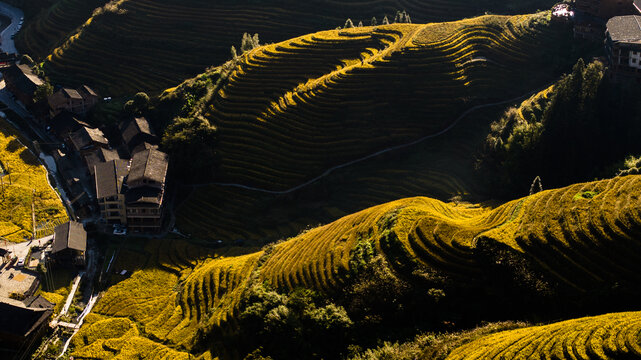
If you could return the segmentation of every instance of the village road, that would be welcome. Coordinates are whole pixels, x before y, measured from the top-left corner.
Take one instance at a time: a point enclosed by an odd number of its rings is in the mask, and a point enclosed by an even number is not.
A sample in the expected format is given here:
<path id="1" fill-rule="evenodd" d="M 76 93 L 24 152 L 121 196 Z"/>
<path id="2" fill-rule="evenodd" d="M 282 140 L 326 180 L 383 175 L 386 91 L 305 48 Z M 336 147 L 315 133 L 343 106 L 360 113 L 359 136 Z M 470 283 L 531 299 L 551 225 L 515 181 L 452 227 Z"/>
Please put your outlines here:
<path id="1" fill-rule="evenodd" d="M 20 30 L 20 22 L 24 15 L 22 11 L 19 9 L 2 2 L 0 2 L 0 13 L 10 18 L 11 18 L 11 24 L 5 29 L 0 33 L 0 49 L 5 52 L 12 54 L 18 54 L 15 44 L 14 40 L 11 38 Z"/>

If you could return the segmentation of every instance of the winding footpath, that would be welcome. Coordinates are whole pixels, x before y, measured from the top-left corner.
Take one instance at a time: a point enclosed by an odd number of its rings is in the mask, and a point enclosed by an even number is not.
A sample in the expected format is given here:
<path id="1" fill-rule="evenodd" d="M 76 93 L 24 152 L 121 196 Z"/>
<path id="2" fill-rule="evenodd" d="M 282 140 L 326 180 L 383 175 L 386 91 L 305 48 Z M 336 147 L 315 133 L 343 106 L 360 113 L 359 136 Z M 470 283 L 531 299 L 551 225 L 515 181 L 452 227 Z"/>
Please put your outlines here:
<path id="1" fill-rule="evenodd" d="M 479 110 L 495 106 L 503 105 L 516 102 L 528 98 L 542 90 L 539 89 L 517 97 L 507 100 L 475 106 L 465 111 L 446 128 L 436 133 L 428 135 L 408 143 L 403 144 L 390 147 L 368 155 L 328 169 L 320 175 L 306 182 L 292 188 L 286 190 L 278 191 L 271 190 L 248 186 L 240 184 L 215 182 L 203 184 L 194 185 L 194 187 L 203 187 L 213 185 L 236 188 L 275 195 L 284 195 L 289 194 L 306 187 L 328 176 L 335 171 L 379 156 L 388 153 L 413 146 L 421 143 L 429 139 L 432 139 L 444 135 L 454 128 L 458 123 L 469 115 Z M 549 88 L 550 83 L 541 89 Z"/>

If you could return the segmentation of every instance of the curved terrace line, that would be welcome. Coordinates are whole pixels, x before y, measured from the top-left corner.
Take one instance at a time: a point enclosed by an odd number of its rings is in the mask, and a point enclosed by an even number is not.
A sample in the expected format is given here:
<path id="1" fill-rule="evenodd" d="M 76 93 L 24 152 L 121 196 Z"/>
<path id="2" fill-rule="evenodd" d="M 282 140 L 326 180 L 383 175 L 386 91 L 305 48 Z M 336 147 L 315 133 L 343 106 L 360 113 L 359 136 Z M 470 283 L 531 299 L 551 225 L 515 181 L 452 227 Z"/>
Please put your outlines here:
<path id="1" fill-rule="evenodd" d="M 238 188 L 258 192 L 276 195 L 283 195 L 291 193 L 306 187 L 326 177 L 335 171 L 373 158 L 387 153 L 416 145 L 430 139 L 438 137 L 448 132 L 452 129 L 463 119 L 475 111 L 490 107 L 512 103 L 531 96 L 541 90 L 536 90 L 512 99 L 486 104 L 474 106 L 463 113 L 446 128 L 434 134 L 428 135 L 408 143 L 394 146 L 387 148 L 357 159 L 330 168 L 318 176 L 299 185 L 289 189 L 280 191 L 264 189 L 235 183 L 224 183 L 216 182 L 193 185 L 195 187 L 201 187 L 213 185 Z M 542 89 L 544 89 L 550 86 L 550 83 Z"/>

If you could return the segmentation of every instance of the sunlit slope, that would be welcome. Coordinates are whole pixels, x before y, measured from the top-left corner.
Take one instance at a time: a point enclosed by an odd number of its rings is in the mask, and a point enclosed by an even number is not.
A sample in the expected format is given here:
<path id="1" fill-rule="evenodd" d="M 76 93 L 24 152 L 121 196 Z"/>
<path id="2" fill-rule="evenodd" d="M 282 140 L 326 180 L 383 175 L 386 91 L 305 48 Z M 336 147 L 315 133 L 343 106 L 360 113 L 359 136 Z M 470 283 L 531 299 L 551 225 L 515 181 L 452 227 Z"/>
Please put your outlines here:
<path id="1" fill-rule="evenodd" d="M 485 268 L 479 261 L 478 247 L 489 243 L 504 247 L 539 264 L 550 281 L 557 282 L 576 295 L 608 284 L 635 285 L 641 281 L 639 250 L 641 246 L 635 236 L 641 232 L 641 176 L 630 176 L 543 192 L 493 208 L 479 206 L 450 204 L 427 198 L 409 198 L 374 207 L 312 230 L 259 252 L 245 255 L 201 253 L 184 249 L 186 245 L 163 242 L 160 248 L 153 249 L 152 261 L 130 278 L 110 288 L 95 308 L 94 312 L 107 317 L 132 319 L 141 325 L 148 336 L 171 347 L 192 350 L 197 338 L 211 334 L 212 328 L 223 332 L 233 329 L 237 306 L 252 278 L 267 282 L 283 291 L 305 286 L 329 294 L 342 288 L 358 268 L 360 259 L 354 257 L 364 247 L 374 248 L 374 253 L 384 256 L 394 271 L 409 277 L 416 269 L 430 269 L 462 281 L 480 278 Z"/>
<path id="2" fill-rule="evenodd" d="M 641 245 L 635 237 L 641 229 L 640 177 L 627 177 L 593 183 L 579 184 L 565 188 L 542 192 L 492 209 L 483 207 L 448 204 L 428 198 L 416 198 L 401 200 L 369 209 L 316 229 L 277 246 L 262 268 L 261 275 L 276 286 L 292 289 L 301 285 L 329 291 L 342 282 L 341 273 L 349 270 L 350 253 L 359 241 L 373 241 L 379 253 L 385 254 L 392 265 L 398 265 L 398 270 L 411 269 L 407 262 L 418 264 L 445 272 L 451 276 L 469 277 L 481 270 L 476 261 L 475 249 L 482 243 L 494 243 L 504 245 L 527 256 L 540 265 L 555 280 L 580 292 L 589 290 L 601 283 L 627 282 L 636 283 L 640 280 L 638 250 Z M 385 225 L 390 223 L 393 236 L 385 236 Z M 631 256 L 620 257 L 625 253 Z"/>
<path id="3" fill-rule="evenodd" d="M 143 90 L 161 90 L 203 71 L 206 67 L 229 60 L 231 45 L 238 45 L 244 32 L 259 33 L 266 42 L 276 42 L 311 32 L 342 26 L 347 18 L 352 18 L 357 25 L 361 19 L 367 26 L 375 15 L 380 25 L 385 14 L 393 21 L 396 10 L 408 10 L 415 22 L 446 21 L 482 14 L 487 11 L 506 13 L 528 12 L 551 7 L 555 2 L 547 0 L 514 0 L 505 2 L 457 0 L 399 1 L 395 0 L 346 2 L 318 0 L 303 3 L 291 1 L 227 1 L 215 2 L 199 0 L 125 0 L 111 1 L 103 11 L 90 18 L 92 12 L 84 9 L 106 3 L 102 0 L 79 1 L 75 0 L 57 0 L 48 11 L 53 15 L 48 19 L 41 17 L 25 28 L 25 34 L 19 37 L 20 50 L 44 57 L 48 54 L 47 68 L 54 79 L 61 80 L 66 75 L 79 82 L 88 82 L 109 95 L 115 95 Z M 60 30 L 68 30 L 67 36 L 60 36 Z M 62 8 L 69 14 L 58 16 Z M 76 38 L 75 27 L 82 33 Z"/>
<path id="4" fill-rule="evenodd" d="M 535 359 L 576 360 L 641 359 L 641 312 L 628 312 L 611 314 L 566 321 L 549 325 L 507 331 L 487 336 L 469 343 L 454 350 L 446 360 Z"/>
<path id="5" fill-rule="evenodd" d="M 69 220 L 61 199 L 54 189 L 50 186 L 47 171 L 33 154 L 20 140 L 20 136 L 16 129 L 9 124 L 4 119 L 0 119 L 0 240 L 6 240 L 18 242 L 31 239 L 34 234 L 37 238 L 53 234 L 54 227 Z"/>

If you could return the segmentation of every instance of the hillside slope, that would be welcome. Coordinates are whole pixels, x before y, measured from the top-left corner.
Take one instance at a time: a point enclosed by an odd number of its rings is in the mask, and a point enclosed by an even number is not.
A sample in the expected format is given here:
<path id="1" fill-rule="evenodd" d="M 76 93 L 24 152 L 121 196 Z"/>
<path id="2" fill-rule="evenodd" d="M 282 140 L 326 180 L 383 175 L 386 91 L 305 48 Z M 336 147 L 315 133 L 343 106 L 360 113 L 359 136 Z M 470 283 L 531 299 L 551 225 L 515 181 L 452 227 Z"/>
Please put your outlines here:
<path id="1" fill-rule="evenodd" d="M 450 23 L 419 25 L 404 24 L 315 33 L 285 42 L 258 48 L 241 57 L 222 89 L 210 89 L 212 96 L 205 96 L 196 109 L 204 109 L 203 113 L 179 114 L 183 116 L 203 117 L 218 129 L 218 140 L 215 147 L 220 162 L 215 174 L 219 182 L 250 186 L 269 191 L 285 191 L 323 174 L 326 170 L 395 145 L 408 143 L 423 136 L 435 135 L 452 126 L 457 118 L 476 105 L 485 105 L 510 99 L 528 93 L 545 81 L 554 79 L 555 71 L 564 63 L 571 64 L 572 34 L 565 25 L 550 23 L 548 12 L 534 15 L 509 17 L 487 16 Z M 221 198 L 219 194 L 229 191 L 212 185 L 198 189 L 179 210 L 178 225 L 186 232 L 214 238 L 227 238 L 223 232 L 209 227 L 210 214 L 217 213 Z M 160 99 L 183 98 L 184 105 L 194 102 L 190 82 L 166 93 Z M 239 200 L 248 197 L 270 195 L 238 191 L 236 195 L 224 200 L 233 208 L 246 206 Z M 412 195 L 438 195 L 426 188 Z M 247 231 L 243 227 L 231 230 L 238 232 Z M 216 223 L 229 223 L 226 218 Z M 407 182 L 404 187 L 415 186 Z M 391 200 L 386 198 L 375 203 Z"/>
<path id="2" fill-rule="evenodd" d="M 515 293 L 531 294 L 532 289 L 545 292 L 555 301 L 564 302 L 573 297 L 579 297 L 585 302 L 596 299 L 605 303 L 602 289 L 625 289 L 611 296 L 629 297 L 625 291 L 638 288 L 641 279 L 638 256 L 641 245 L 635 238 L 641 230 L 641 176 L 629 176 L 541 192 L 494 208 L 446 203 L 427 198 L 409 198 L 374 207 L 346 217 L 255 253 L 242 254 L 201 249 L 174 242 L 165 242 L 148 246 L 149 261 L 127 279 L 110 288 L 94 309 L 95 313 L 108 318 L 129 318 L 144 328 L 140 333 L 173 349 L 193 350 L 205 333 L 215 337 L 210 350 L 219 355 L 227 351 L 214 334 L 233 334 L 239 305 L 249 285 L 256 281 L 269 283 L 284 293 L 300 287 L 315 289 L 331 297 L 340 294 L 363 265 L 378 255 L 383 256 L 391 271 L 418 287 L 443 288 L 451 294 L 447 301 L 457 305 L 469 298 L 462 291 L 475 292 L 478 305 L 501 289 L 506 303 L 514 302 Z M 79 358 L 89 357 L 97 345 L 77 339 L 75 355 Z M 88 324 L 83 329 L 96 339 L 118 338 Z M 104 345 L 100 349 L 116 355 L 120 349 Z M 516 293 L 505 292 L 511 285 L 519 287 Z"/>
<path id="3" fill-rule="evenodd" d="M 54 48 L 60 45 L 69 37 L 73 35 L 74 31 L 91 17 L 93 10 L 105 4 L 109 0 L 58 0 L 53 2 L 40 0 L 31 0 L 20 2 L 14 4 L 25 11 L 26 20 L 24 28 L 16 37 L 16 45 L 20 50 L 29 54 L 35 59 L 40 59 L 46 56 Z"/>
<path id="4" fill-rule="evenodd" d="M 516 359 L 521 358 L 544 359 L 556 359 L 560 360 L 571 359 L 594 360 L 619 359 L 641 359 L 641 312 L 626 312 L 578 319 L 542 326 L 507 331 L 487 336 L 455 349 L 446 360 Z"/>
<path id="5" fill-rule="evenodd" d="M 377 17 L 380 25 L 385 14 L 393 21 L 396 10 L 407 10 L 416 22 L 444 21 L 482 14 L 487 11 L 506 13 L 528 12 L 551 7 L 555 1 L 544 0 L 480 1 L 458 0 L 400 1 L 394 0 L 372 1 L 340 1 L 316 0 L 302 3 L 291 1 L 226 1 L 213 3 L 201 0 L 121 0 L 108 2 L 102 11 L 92 13 L 92 9 L 105 4 L 106 0 L 79 1 L 75 0 L 51 0 L 49 7 L 29 24 L 18 38 L 18 43 L 22 51 L 33 54 L 41 60 L 51 54 L 46 63 L 50 75 L 57 81 L 88 82 L 106 94 L 114 96 L 142 90 L 149 91 L 161 90 L 196 74 L 213 64 L 220 64 L 228 59 L 230 46 L 238 44 L 244 32 L 259 33 L 266 42 L 276 42 L 311 32 L 342 26 L 347 18 L 352 18 L 356 24 L 361 20 L 368 26 L 372 17 Z"/>
<path id="6" fill-rule="evenodd" d="M 0 239 L 19 242 L 29 239 L 34 235 L 38 238 L 53 234 L 54 227 L 69 220 L 61 199 L 54 189 L 50 186 L 47 171 L 33 154 L 20 140 L 27 142 L 19 136 L 19 132 L 3 119 L 0 119 L 0 185 Z M 34 219 L 36 228 L 34 230 Z"/>

